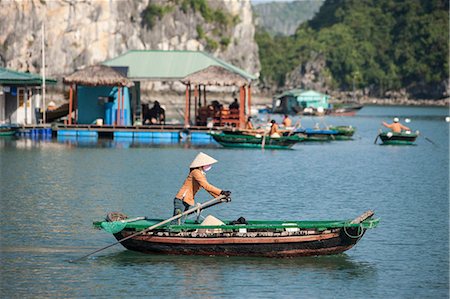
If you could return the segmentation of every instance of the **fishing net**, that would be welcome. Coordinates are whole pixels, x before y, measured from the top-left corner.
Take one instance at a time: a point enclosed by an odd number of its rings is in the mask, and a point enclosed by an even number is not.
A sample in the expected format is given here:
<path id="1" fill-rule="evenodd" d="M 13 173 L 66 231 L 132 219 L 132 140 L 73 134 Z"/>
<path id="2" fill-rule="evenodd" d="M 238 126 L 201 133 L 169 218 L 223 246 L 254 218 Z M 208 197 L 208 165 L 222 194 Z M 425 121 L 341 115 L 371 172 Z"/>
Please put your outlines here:
<path id="1" fill-rule="evenodd" d="M 120 212 L 111 212 L 107 214 L 106 218 L 106 222 L 101 222 L 101 227 L 106 231 L 113 234 L 117 233 L 121 231 L 125 228 L 127 223 L 122 220 L 127 220 L 128 216 Z"/>
<path id="2" fill-rule="evenodd" d="M 126 222 L 119 221 L 116 221 L 112 222 L 103 222 L 101 223 L 101 227 L 106 231 L 113 234 L 117 233 L 121 231 L 125 228 L 127 224 Z"/>

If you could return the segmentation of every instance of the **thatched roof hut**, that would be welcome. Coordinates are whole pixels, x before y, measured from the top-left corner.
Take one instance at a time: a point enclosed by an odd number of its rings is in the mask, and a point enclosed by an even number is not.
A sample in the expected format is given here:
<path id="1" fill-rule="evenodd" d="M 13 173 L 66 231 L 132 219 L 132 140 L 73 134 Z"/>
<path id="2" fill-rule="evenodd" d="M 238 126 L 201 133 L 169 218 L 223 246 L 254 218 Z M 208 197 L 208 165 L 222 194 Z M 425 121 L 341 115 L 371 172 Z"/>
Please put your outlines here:
<path id="1" fill-rule="evenodd" d="M 249 81 L 244 77 L 238 74 L 220 66 L 213 65 L 204 69 L 191 74 L 185 77 L 181 81 L 182 83 L 187 85 L 191 84 L 195 85 L 216 86 L 239 86 L 249 85 Z"/>
<path id="2" fill-rule="evenodd" d="M 113 86 L 130 87 L 134 85 L 132 81 L 122 75 L 110 67 L 102 65 L 94 65 L 85 68 L 81 70 L 77 71 L 70 75 L 66 77 L 64 77 L 63 82 L 66 84 L 73 84 L 87 86 Z"/>

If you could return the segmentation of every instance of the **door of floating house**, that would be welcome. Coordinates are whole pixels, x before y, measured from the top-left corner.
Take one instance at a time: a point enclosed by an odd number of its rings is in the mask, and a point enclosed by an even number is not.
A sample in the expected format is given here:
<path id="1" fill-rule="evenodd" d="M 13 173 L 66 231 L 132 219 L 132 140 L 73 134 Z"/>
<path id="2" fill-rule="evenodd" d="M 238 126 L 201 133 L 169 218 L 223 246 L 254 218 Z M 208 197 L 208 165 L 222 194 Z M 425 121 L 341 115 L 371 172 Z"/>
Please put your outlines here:
<path id="1" fill-rule="evenodd" d="M 98 65 L 87 67 L 64 78 L 64 83 L 69 85 L 69 118 L 68 125 L 72 124 L 72 118 L 74 118 L 76 123 L 83 124 L 92 124 L 99 118 L 103 119 L 103 123 L 111 125 L 117 125 L 124 126 L 131 125 L 130 93 L 128 88 L 134 85 L 132 81 L 123 76 L 113 69 L 107 66 Z M 78 112 L 73 116 L 74 112 Z"/>
<path id="2" fill-rule="evenodd" d="M 108 125 L 120 124 L 125 126 L 132 125 L 131 119 L 130 94 L 128 87 L 119 87 L 99 86 L 95 87 L 83 86 L 78 86 L 77 95 L 78 115 L 77 124 L 90 124 L 95 123 L 97 119 L 103 119 L 103 124 Z"/>

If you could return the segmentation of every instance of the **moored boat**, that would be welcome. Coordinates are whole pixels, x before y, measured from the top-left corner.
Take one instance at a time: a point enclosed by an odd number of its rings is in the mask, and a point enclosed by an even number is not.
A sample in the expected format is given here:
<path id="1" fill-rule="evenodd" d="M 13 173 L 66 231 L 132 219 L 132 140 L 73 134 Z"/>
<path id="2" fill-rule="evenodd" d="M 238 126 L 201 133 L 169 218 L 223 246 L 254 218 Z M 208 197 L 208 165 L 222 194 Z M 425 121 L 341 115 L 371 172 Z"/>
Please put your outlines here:
<path id="1" fill-rule="evenodd" d="M 262 134 L 254 134 L 238 132 L 227 132 L 215 133 L 211 132 L 210 134 L 213 138 L 216 141 L 220 144 L 225 147 L 244 148 L 255 148 L 278 149 L 287 149 L 291 148 L 295 144 L 304 140 L 304 138 L 296 135 L 288 136 L 272 137 Z"/>
<path id="2" fill-rule="evenodd" d="M 379 133 L 378 137 L 379 137 L 384 145 L 414 145 L 415 141 L 419 134 L 408 131 L 404 131 L 406 132 L 397 133 L 391 132 L 383 132 Z"/>
<path id="3" fill-rule="evenodd" d="M 0 137 L 13 136 L 16 134 L 16 129 L 15 127 L 7 126 L 0 126 Z"/>
<path id="4" fill-rule="evenodd" d="M 360 105 L 356 104 L 354 105 L 343 105 L 339 107 L 336 107 L 332 109 L 327 110 L 326 114 L 328 115 L 335 116 L 352 116 L 356 115 L 357 112 L 363 108 L 363 105 Z"/>
<path id="5" fill-rule="evenodd" d="M 352 126 L 332 126 L 327 129 L 339 132 L 334 136 L 336 140 L 351 140 L 355 132 L 355 128 Z"/>
<path id="6" fill-rule="evenodd" d="M 140 218 L 130 219 L 125 215 L 120 213 L 109 213 L 106 221 L 94 222 L 94 226 L 114 234 L 115 238 L 127 249 L 150 254 L 204 255 L 249 256 L 282 257 L 324 255 L 341 253 L 351 248 L 360 240 L 367 230 L 376 227 L 380 219 L 374 219 L 372 210 L 367 212 L 353 220 L 301 221 L 246 221 L 241 218 L 236 221 L 225 221 L 215 225 L 203 225 L 188 219 L 185 224 L 179 225 L 166 224 L 150 231 L 146 231 L 149 227 L 157 225 L 160 219 L 144 219 Z"/>
<path id="7" fill-rule="evenodd" d="M 323 129 L 307 128 L 300 128 L 295 131 L 296 135 L 305 139 L 304 141 L 327 141 L 336 140 L 336 136 L 340 133 L 336 130 Z"/>

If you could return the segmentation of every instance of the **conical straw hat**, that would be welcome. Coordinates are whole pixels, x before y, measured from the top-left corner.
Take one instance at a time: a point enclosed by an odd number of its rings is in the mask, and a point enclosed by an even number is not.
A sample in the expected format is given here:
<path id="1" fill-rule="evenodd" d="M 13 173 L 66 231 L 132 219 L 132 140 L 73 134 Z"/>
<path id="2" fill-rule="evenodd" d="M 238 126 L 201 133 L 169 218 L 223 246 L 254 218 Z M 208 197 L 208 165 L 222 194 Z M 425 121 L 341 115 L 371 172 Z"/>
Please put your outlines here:
<path id="1" fill-rule="evenodd" d="M 207 165 L 209 165 L 219 162 L 213 158 L 202 152 L 200 152 L 195 158 L 192 163 L 191 162 L 190 168 L 195 168 Z"/>

